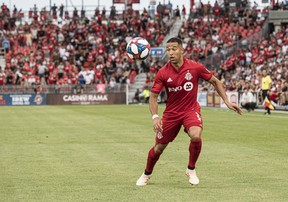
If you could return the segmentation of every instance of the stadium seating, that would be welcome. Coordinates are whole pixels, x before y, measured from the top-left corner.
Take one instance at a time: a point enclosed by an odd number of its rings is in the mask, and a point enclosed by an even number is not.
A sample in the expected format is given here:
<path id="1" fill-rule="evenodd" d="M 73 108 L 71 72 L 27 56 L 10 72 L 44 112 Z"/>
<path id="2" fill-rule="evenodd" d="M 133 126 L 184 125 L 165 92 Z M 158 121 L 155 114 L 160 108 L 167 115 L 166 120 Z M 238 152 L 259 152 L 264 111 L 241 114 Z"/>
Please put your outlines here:
<path id="1" fill-rule="evenodd" d="M 95 85 L 100 81 L 108 86 L 111 78 L 114 78 L 118 86 L 122 84 L 133 83 L 137 74 L 141 70 L 140 63 L 128 61 L 125 51 L 127 43 L 132 37 L 141 36 L 147 38 L 152 47 L 159 46 L 173 24 L 173 20 L 161 19 L 156 15 L 153 19 L 148 16 L 146 11 L 136 11 L 129 7 L 127 12 L 118 13 L 111 15 L 103 11 L 97 12 L 91 17 L 79 16 L 76 7 L 72 12 L 64 14 L 63 19 L 58 19 L 57 11 L 53 9 L 51 13 L 44 8 L 40 10 L 35 6 L 26 14 L 29 18 L 23 22 L 14 18 L 22 17 L 22 12 L 17 17 L 17 12 L 2 11 L 0 15 L 4 17 L 0 19 L 1 37 L 1 46 L 8 45 L 5 49 L 5 64 L 2 68 L 1 78 L 3 79 L 3 85 L 12 85 L 17 87 L 11 88 L 1 88 L 0 91 L 23 88 L 33 84 L 45 86 L 60 86 L 62 90 L 68 85 L 75 85 L 80 75 L 83 75 L 86 84 Z M 17 20 L 10 24 L 11 19 Z M 9 82 L 6 81 L 9 75 Z"/>
<path id="2" fill-rule="evenodd" d="M 186 42 L 185 50 L 186 57 L 199 61 L 214 72 L 226 87 L 227 90 L 236 91 L 242 91 L 244 87 L 248 87 L 252 91 L 258 93 L 258 103 L 262 104 L 261 93 L 261 72 L 264 68 L 269 72 L 273 82 L 271 89 L 273 96 L 277 95 L 276 101 L 279 106 L 288 104 L 287 81 L 288 59 L 287 55 L 288 39 L 288 29 L 287 25 L 274 33 L 270 33 L 268 29 L 267 16 L 267 8 L 262 9 L 252 8 L 240 8 L 237 14 L 244 13 L 236 18 L 227 18 L 226 13 L 222 12 L 216 16 L 212 14 L 208 15 L 201 15 L 201 10 L 195 13 L 200 13 L 198 17 L 190 18 L 184 22 L 178 36 Z M 203 90 L 213 90 L 210 85 L 204 82 L 201 85 Z M 252 54 L 251 62 L 245 55 Z M 231 9 L 228 16 L 236 11 Z"/>
<path id="3" fill-rule="evenodd" d="M 2 8 L 0 15 L 0 30 L 1 48 L 5 53 L 5 62 L 1 59 L 0 86 L 0 92 L 22 91 L 32 85 L 42 85 L 44 90 L 59 88 L 68 92 L 76 85 L 80 77 L 84 79 L 88 90 L 96 90 L 96 85 L 104 83 L 108 89 L 119 89 L 107 86 L 115 86 L 111 80 L 115 80 L 117 87 L 123 84 L 135 82 L 135 78 L 139 72 L 146 73 L 147 80 L 145 85 L 151 85 L 153 79 L 159 68 L 166 62 L 158 58 L 149 58 L 143 63 L 128 61 L 125 52 L 126 43 L 133 37 L 138 36 L 146 38 L 153 48 L 159 46 L 173 25 L 173 20 L 176 16 L 174 11 L 161 18 L 161 14 L 157 14 L 151 18 L 150 11 L 135 11 L 129 7 L 127 11 L 113 13 L 97 10 L 89 17 L 85 16 L 82 10 L 80 16 L 77 11 L 63 13 L 51 12 L 44 9 L 31 8 L 30 13 L 16 12 L 10 12 Z M 182 16 L 183 24 L 178 35 L 184 42 L 185 56 L 203 63 L 223 82 L 228 90 L 235 90 L 242 91 L 245 86 L 260 94 L 261 70 L 267 69 L 273 81 L 272 89 L 276 92 L 278 105 L 286 105 L 288 100 L 287 91 L 288 57 L 287 59 L 288 33 L 287 26 L 277 30 L 273 33 L 269 32 L 268 25 L 266 21 L 268 9 L 249 8 L 231 9 L 227 12 L 216 5 L 201 5 L 197 8 L 193 8 L 188 18 Z M 282 5 L 276 5 L 272 9 L 288 9 Z M 210 86 L 203 83 L 202 88 L 208 90 L 213 90 Z"/>

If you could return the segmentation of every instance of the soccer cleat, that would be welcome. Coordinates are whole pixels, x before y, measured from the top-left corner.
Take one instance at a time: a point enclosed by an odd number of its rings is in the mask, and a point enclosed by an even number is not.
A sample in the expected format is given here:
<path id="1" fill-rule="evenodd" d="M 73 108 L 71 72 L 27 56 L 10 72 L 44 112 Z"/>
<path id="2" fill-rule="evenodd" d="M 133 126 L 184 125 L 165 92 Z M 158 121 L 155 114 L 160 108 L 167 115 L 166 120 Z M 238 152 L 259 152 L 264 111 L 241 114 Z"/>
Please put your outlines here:
<path id="1" fill-rule="evenodd" d="M 199 184 L 199 179 L 196 174 L 196 170 L 195 169 L 193 170 L 187 169 L 186 172 L 186 174 L 189 178 L 189 182 L 191 185 L 195 185 Z"/>
<path id="2" fill-rule="evenodd" d="M 147 184 L 149 180 L 152 176 L 152 174 L 148 175 L 146 175 L 143 173 L 137 181 L 136 184 L 138 186 L 143 186 L 147 185 Z"/>

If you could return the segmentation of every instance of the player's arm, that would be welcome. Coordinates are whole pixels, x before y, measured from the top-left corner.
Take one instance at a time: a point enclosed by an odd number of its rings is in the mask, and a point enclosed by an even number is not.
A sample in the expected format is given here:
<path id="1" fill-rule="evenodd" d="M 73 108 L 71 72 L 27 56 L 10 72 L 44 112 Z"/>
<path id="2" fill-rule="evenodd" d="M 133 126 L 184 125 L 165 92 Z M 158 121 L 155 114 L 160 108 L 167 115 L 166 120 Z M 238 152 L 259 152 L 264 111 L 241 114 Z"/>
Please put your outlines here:
<path id="1" fill-rule="evenodd" d="M 208 82 L 212 84 L 219 95 L 223 100 L 226 105 L 229 109 L 234 111 L 241 115 L 242 114 L 242 110 L 235 104 L 230 102 L 229 101 L 227 97 L 226 93 L 221 82 L 214 76 L 212 74 L 212 76 Z"/>
<path id="2" fill-rule="evenodd" d="M 157 103 L 158 98 L 158 94 L 151 92 L 150 95 L 149 102 L 149 106 L 152 117 L 154 115 L 158 115 L 158 101 Z"/>
<path id="3" fill-rule="evenodd" d="M 158 131 L 162 132 L 162 122 L 158 114 L 158 94 L 152 92 L 150 93 L 149 106 L 153 121 L 153 128 L 155 132 L 159 132 Z"/>

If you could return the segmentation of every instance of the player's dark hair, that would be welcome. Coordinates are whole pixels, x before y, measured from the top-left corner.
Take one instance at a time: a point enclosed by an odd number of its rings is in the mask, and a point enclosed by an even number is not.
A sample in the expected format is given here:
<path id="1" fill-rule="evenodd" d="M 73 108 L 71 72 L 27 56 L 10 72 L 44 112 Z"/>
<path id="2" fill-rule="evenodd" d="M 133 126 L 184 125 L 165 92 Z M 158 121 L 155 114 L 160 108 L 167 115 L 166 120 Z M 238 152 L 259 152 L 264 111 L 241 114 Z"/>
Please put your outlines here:
<path id="1" fill-rule="evenodd" d="M 180 45 L 182 45 L 182 40 L 181 39 L 176 37 L 174 37 L 170 38 L 167 42 L 168 43 L 176 42 L 177 43 Z"/>

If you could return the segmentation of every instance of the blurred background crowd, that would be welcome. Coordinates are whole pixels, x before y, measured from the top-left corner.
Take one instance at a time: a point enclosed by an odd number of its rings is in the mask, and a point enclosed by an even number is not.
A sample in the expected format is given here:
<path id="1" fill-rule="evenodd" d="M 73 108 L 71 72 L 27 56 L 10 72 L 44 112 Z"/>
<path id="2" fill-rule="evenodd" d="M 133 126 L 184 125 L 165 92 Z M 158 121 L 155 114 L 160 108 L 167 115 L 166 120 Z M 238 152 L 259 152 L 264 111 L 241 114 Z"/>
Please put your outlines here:
<path id="1" fill-rule="evenodd" d="M 228 91 L 237 91 L 241 92 L 247 89 L 258 94 L 258 103 L 263 102 L 261 80 L 268 74 L 272 81 L 269 91 L 271 98 L 279 105 L 288 105 L 288 53 L 288 27 L 286 23 L 277 29 L 266 22 L 270 10 L 287 10 L 288 6 L 282 1 L 278 1 L 271 7 L 259 8 L 256 4 L 244 0 L 239 8 L 232 8 L 223 4 L 219 5 L 216 0 L 215 5 L 200 3 L 189 10 L 183 5 L 176 5 L 169 2 L 165 5 L 158 2 L 155 10 L 149 7 L 142 10 L 133 10 L 131 6 L 119 13 L 113 5 L 109 10 L 96 8 L 92 15 L 88 16 L 85 10 L 79 10 L 75 9 L 69 12 L 61 5 L 54 5 L 50 8 L 38 8 L 36 4 L 26 13 L 16 6 L 11 10 L 3 3 L 0 10 L 0 45 L 4 60 L 0 68 L 0 92 L 11 92 L 32 87 L 34 91 L 40 93 L 46 89 L 52 88 L 59 91 L 64 89 L 78 93 L 86 89 L 94 90 L 100 93 L 111 90 L 120 90 L 124 84 L 133 84 L 137 75 L 145 73 L 146 79 L 143 89 L 147 91 L 159 69 L 167 62 L 167 58 L 150 57 L 143 62 L 135 61 L 130 61 L 126 54 L 126 45 L 134 37 L 139 36 L 147 39 L 152 47 L 157 47 L 161 46 L 165 37 L 170 31 L 176 20 L 181 19 L 182 25 L 177 36 L 184 41 L 185 57 L 201 62 L 216 75 Z M 204 82 L 200 84 L 200 91 L 213 91 L 213 87 Z"/>

